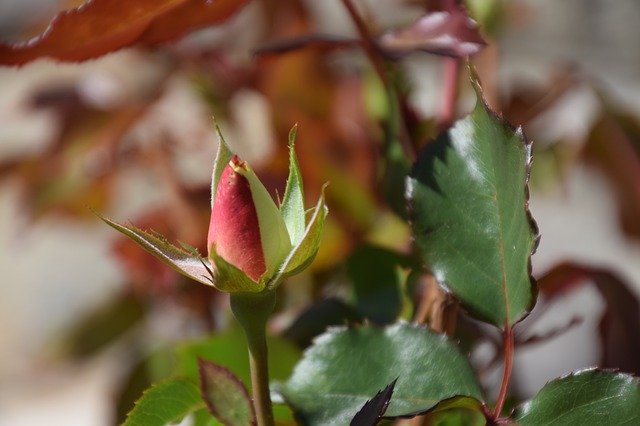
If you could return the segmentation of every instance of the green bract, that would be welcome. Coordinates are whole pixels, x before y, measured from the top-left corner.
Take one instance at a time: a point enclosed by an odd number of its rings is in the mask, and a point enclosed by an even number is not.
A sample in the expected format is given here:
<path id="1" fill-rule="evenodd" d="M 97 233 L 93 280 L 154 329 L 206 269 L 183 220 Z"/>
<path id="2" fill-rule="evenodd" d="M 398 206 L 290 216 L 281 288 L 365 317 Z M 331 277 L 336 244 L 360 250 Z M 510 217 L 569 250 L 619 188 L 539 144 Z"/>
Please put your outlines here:
<path id="1" fill-rule="evenodd" d="M 213 286 L 222 291 L 232 293 L 245 292 L 254 293 L 275 289 L 284 278 L 299 272 L 310 264 L 318 252 L 325 218 L 328 212 L 324 197 L 324 187 L 321 195 L 308 217 L 305 210 L 303 185 L 294 147 L 296 128 L 294 127 L 289 136 L 290 168 L 284 198 L 278 208 L 250 166 L 236 157 L 228 147 L 218 128 L 219 144 L 212 176 L 212 215 L 209 236 L 209 256 L 205 259 L 196 250 L 172 245 L 162 236 L 153 232 L 147 232 L 132 226 L 117 223 L 99 215 L 107 224 L 131 238 L 143 248 L 180 273 L 199 282 Z M 241 199 L 223 195 L 226 188 L 220 184 L 223 177 L 228 180 L 222 183 L 233 190 L 237 190 L 234 179 L 242 181 Z M 251 254 L 261 253 L 262 268 L 253 264 Z M 245 216 L 251 220 L 243 222 Z"/>

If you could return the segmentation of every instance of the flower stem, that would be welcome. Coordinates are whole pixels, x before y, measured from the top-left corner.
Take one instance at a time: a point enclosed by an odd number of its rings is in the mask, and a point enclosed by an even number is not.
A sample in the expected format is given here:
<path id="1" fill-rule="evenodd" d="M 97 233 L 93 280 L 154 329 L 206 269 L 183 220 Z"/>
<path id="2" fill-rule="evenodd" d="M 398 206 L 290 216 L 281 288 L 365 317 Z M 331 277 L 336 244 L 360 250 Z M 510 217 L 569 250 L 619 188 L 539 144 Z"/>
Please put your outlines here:
<path id="1" fill-rule="evenodd" d="M 274 422 L 269 387 L 268 360 L 266 337 L 266 323 L 275 306 L 276 296 L 274 290 L 256 294 L 238 293 L 231 295 L 231 308 L 236 318 L 244 330 L 248 345 L 251 375 L 253 402 L 258 426 L 273 426 Z"/>
<path id="2" fill-rule="evenodd" d="M 506 323 L 503 334 L 504 350 L 504 365 L 503 376 L 499 393 L 494 410 L 494 418 L 499 418 L 503 408 L 506 398 L 512 370 L 514 346 L 514 337 L 512 327 Z"/>

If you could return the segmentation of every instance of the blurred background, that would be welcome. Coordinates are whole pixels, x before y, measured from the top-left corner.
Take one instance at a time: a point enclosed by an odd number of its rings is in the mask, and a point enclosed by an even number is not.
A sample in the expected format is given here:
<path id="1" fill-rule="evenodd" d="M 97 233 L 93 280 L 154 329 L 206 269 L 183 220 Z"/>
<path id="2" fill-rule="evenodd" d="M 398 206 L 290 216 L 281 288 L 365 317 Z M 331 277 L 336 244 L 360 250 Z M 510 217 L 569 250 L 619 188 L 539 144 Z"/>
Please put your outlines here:
<path id="1" fill-rule="evenodd" d="M 295 320 L 315 306 L 316 328 L 345 321 L 344 309 L 357 303 L 358 291 L 346 265 L 369 246 L 406 253 L 411 245 L 407 224 L 392 210 L 380 183 L 385 110 L 384 92 L 368 57 L 359 48 L 331 42 L 288 48 L 309 34 L 331 35 L 331 41 L 357 37 L 356 29 L 341 0 L 254 0 L 224 22 L 152 48 L 129 48 L 78 64 L 38 60 L 21 67 L 0 67 L 0 425 L 111 425 L 120 420 L 148 382 L 172 370 L 162 364 L 165 349 L 188 339 L 236 333 L 223 296 L 182 278 L 103 224 L 89 209 L 196 246 L 205 252 L 211 168 L 217 142 L 212 119 L 214 115 L 228 143 L 257 170 L 270 189 L 282 194 L 287 170 L 286 140 L 290 128 L 298 122 L 298 151 L 310 205 L 327 180 L 330 213 L 320 255 L 309 270 L 284 285 L 271 332 L 281 335 L 283 356 L 293 364 L 316 330 Z M 640 294 L 640 113 L 640 3 L 634 0 L 485 0 L 467 0 L 466 7 L 479 24 L 487 45 L 474 59 L 490 104 L 514 125 L 522 125 L 534 149 L 530 208 L 543 236 L 533 260 L 533 272 L 545 284 L 535 311 L 522 325 L 523 337 L 516 355 L 513 390 L 522 399 L 530 396 L 551 377 L 597 364 L 640 374 L 640 320 L 637 298 Z M 412 142 L 419 147 L 436 133 L 443 100 L 444 58 L 421 52 L 392 61 Z M 55 13 L 82 2 L 58 0 L 0 0 L 0 38 L 4 43 L 25 40 L 42 32 Z M 373 36 L 405 27 L 439 2 L 403 0 L 363 0 L 356 3 Z M 491 361 L 496 348 L 479 338 L 468 347 L 486 388 L 494 389 L 501 376 Z M 475 99 L 463 71 L 459 79 L 458 115 L 469 111 Z"/>

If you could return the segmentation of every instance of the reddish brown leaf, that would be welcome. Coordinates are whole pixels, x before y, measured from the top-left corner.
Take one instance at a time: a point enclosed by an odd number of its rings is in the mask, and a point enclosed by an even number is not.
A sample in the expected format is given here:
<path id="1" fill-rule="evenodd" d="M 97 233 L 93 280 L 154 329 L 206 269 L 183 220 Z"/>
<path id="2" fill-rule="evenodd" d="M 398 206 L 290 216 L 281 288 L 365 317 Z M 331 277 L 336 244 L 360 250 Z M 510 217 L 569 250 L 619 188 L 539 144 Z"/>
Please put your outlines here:
<path id="1" fill-rule="evenodd" d="M 0 44 L 0 65 L 22 65 L 39 58 L 46 57 L 69 62 L 81 61 L 97 57 L 122 48 L 135 45 L 150 46 L 177 38 L 192 30 L 223 21 L 244 6 L 249 0 L 91 0 L 81 6 L 62 12 L 54 17 L 46 30 L 39 36 L 24 43 Z"/>
<path id="2" fill-rule="evenodd" d="M 464 9 L 457 7 L 449 10 L 432 12 L 425 15 L 409 26 L 386 34 L 380 40 L 381 46 L 387 53 L 400 56 L 417 51 L 421 51 L 436 54 L 455 57 L 465 57 L 474 55 L 483 49 L 486 43 L 480 34 L 477 24 L 468 15 Z"/>
<path id="3" fill-rule="evenodd" d="M 602 350 L 601 367 L 619 369 L 625 372 L 636 374 L 640 374 L 640 359 L 638 355 L 640 351 L 640 303 L 636 297 L 629 289 L 629 285 L 618 276 L 610 271 L 570 262 L 565 262 L 554 267 L 538 280 L 538 285 L 541 292 L 548 297 L 554 297 L 572 290 L 587 280 L 591 280 L 601 294 L 606 304 L 606 309 L 600 322 L 599 327 Z"/>
<path id="4" fill-rule="evenodd" d="M 631 139 L 613 116 L 606 114 L 594 126 L 583 153 L 587 160 L 603 171 L 610 180 L 616 193 L 622 229 L 629 235 L 637 238 L 640 237 L 640 159 Z"/>

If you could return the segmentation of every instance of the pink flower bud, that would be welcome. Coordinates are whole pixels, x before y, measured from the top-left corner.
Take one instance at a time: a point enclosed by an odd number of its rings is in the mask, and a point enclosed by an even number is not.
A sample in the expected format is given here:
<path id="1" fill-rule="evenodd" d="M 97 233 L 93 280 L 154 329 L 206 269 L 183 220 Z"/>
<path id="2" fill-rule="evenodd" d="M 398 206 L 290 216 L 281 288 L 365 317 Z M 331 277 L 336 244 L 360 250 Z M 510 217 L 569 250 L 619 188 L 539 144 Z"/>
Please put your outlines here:
<path id="1" fill-rule="evenodd" d="M 222 171 L 214 199 L 208 236 L 208 245 L 209 251 L 213 250 L 226 261 L 242 271 L 256 283 L 265 275 L 271 276 L 281 264 L 292 248 L 290 239 L 283 219 L 278 208 L 267 191 L 248 164 L 234 155 Z"/>

